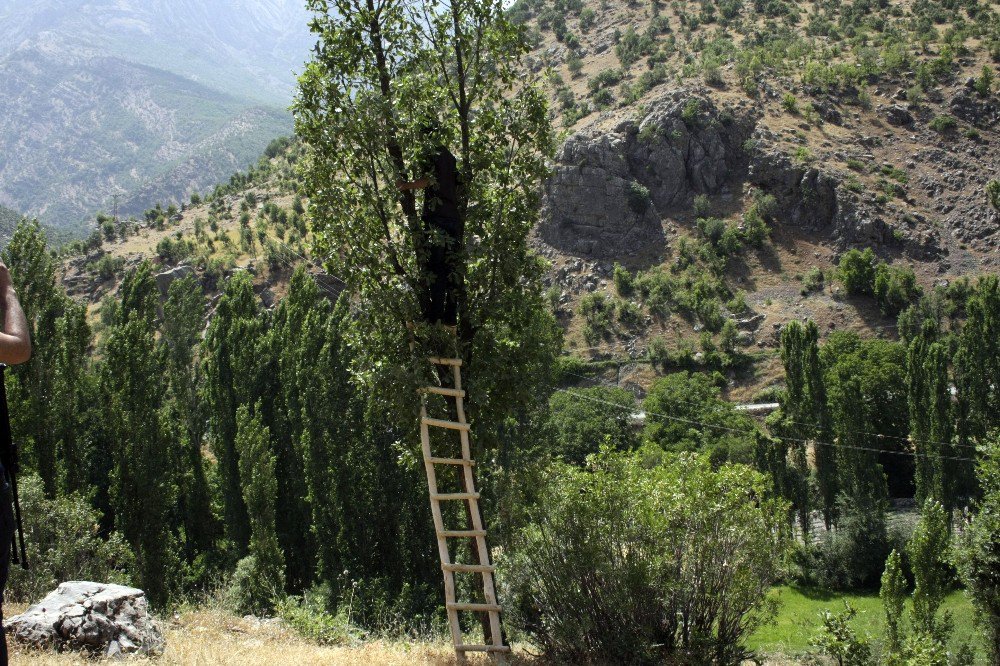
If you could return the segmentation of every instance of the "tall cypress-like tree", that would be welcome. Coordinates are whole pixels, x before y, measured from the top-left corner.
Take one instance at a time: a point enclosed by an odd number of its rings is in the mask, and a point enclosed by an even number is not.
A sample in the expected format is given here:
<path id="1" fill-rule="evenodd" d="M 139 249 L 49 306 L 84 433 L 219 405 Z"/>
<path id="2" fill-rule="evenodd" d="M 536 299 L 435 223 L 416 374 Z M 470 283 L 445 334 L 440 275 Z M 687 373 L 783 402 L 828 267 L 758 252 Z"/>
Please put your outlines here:
<path id="1" fill-rule="evenodd" d="M 240 405 L 236 413 L 237 431 L 235 445 L 239 458 L 239 468 L 243 499 L 247 508 L 250 522 L 250 535 L 247 558 L 240 563 L 245 573 L 241 576 L 244 589 L 242 601 L 247 611 L 262 612 L 273 609 L 273 603 L 284 596 L 284 560 L 277 536 L 275 506 L 277 495 L 277 482 L 275 474 L 275 460 L 270 448 L 270 432 L 260 418 L 261 404 L 258 400 L 252 416 L 248 405 Z"/>
<path id="2" fill-rule="evenodd" d="M 139 581 L 153 603 L 161 606 L 168 600 L 174 581 L 171 573 L 176 571 L 176 538 L 169 518 L 177 497 L 175 457 L 166 434 L 169 430 L 169 415 L 163 410 L 165 355 L 156 340 L 156 312 L 158 297 L 149 262 L 145 262 L 125 277 L 120 289 L 121 307 L 117 322 L 109 334 L 102 376 L 103 393 L 107 398 L 109 430 L 113 437 L 114 465 L 111 493 L 115 522 L 134 550 Z"/>
<path id="3" fill-rule="evenodd" d="M 942 504 L 945 512 L 949 517 L 957 504 L 956 492 L 958 487 L 954 464 L 956 455 L 952 440 L 954 429 L 954 415 L 952 405 L 951 379 L 948 371 L 950 356 L 946 345 L 942 343 L 935 343 L 930 346 L 925 364 L 925 373 L 928 385 L 928 441 L 922 446 L 917 447 L 917 452 L 926 452 L 933 466 L 932 492 L 917 499 L 922 500 L 932 497 Z"/>
<path id="4" fill-rule="evenodd" d="M 173 281 L 169 287 L 166 301 L 163 305 L 162 339 L 166 348 L 168 397 L 176 424 L 176 441 L 175 451 L 179 480 L 178 520 L 183 526 L 184 555 L 189 565 L 193 565 L 199 556 L 211 557 L 214 541 L 218 528 L 211 511 L 211 493 L 207 480 L 202 450 L 207 416 L 202 398 L 201 374 L 198 358 L 206 311 L 204 292 L 194 275 Z"/>
<path id="5" fill-rule="evenodd" d="M 930 438 L 930 414 L 929 403 L 930 393 L 928 385 L 927 366 L 929 349 L 933 341 L 933 329 L 925 326 L 917 336 L 910 342 L 907 353 L 907 394 L 910 422 L 910 435 L 915 453 L 915 484 L 917 501 L 921 503 L 932 495 L 935 461 L 932 452 L 927 450 L 927 443 Z"/>
<path id="6" fill-rule="evenodd" d="M 247 551 L 250 535 L 250 525 L 239 476 L 239 454 L 236 448 L 236 413 L 239 406 L 254 403 L 258 396 L 261 377 L 261 359 L 259 355 L 259 342 L 267 327 L 249 275 L 238 271 L 226 284 L 204 342 L 203 367 L 205 379 L 205 398 L 209 413 L 210 441 L 217 459 L 222 498 L 225 533 L 234 546 L 236 555 L 242 557 Z"/>

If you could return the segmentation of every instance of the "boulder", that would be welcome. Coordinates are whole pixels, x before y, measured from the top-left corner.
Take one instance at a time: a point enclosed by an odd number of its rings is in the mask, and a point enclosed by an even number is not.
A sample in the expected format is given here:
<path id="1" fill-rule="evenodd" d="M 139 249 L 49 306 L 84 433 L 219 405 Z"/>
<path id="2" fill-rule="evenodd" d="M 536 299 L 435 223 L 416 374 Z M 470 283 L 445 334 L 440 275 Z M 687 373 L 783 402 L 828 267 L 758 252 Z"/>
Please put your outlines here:
<path id="1" fill-rule="evenodd" d="M 155 277 L 156 284 L 160 292 L 163 296 L 167 295 L 169 287 L 175 280 L 184 278 L 194 273 L 194 269 L 188 265 L 180 265 L 170 270 L 159 273 Z"/>
<path id="2" fill-rule="evenodd" d="M 890 125 L 897 126 L 910 126 L 914 121 L 912 114 L 906 109 L 899 105 L 891 105 L 883 109 L 883 113 L 886 120 Z"/>
<path id="3" fill-rule="evenodd" d="M 80 581 L 61 583 L 58 588 L 22 614 L 9 619 L 6 625 L 7 633 L 14 640 L 37 648 L 83 650 L 90 653 L 111 656 L 132 654 L 155 655 L 163 652 L 164 642 L 161 632 L 150 613 L 144 591 L 119 585 Z"/>

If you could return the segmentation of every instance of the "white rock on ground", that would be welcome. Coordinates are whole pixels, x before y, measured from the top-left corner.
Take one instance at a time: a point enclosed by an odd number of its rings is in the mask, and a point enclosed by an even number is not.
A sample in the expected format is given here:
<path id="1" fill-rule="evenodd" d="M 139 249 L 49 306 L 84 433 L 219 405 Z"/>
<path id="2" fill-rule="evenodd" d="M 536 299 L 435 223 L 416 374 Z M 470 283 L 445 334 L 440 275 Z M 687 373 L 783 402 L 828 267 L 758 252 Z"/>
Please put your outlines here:
<path id="1" fill-rule="evenodd" d="M 161 654 L 164 647 L 163 636 L 149 610 L 143 590 L 119 585 L 80 581 L 64 582 L 40 602 L 32 606 L 23 614 L 10 618 L 7 623 L 7 633 L 12 639 L 35 647 L 80 650 L 112 656 L 127 654 Z"/>

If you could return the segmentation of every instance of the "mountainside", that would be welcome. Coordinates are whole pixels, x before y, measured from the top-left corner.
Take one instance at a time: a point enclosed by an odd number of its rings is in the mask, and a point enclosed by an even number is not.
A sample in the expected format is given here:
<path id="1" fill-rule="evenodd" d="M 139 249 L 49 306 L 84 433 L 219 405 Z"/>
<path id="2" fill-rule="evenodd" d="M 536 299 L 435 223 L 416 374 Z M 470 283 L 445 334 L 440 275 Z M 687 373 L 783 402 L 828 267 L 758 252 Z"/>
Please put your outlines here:
<path id="1" fill-rule="evenodd" d="M 535 42 L 527 67 L 543 77 L 558 121 L 568 133 L 545 191 L 545 212 L 538 230 L 538 249 L 552 261 L 551 296 L 568 331 L 568 346 L 586 357 L 620 364 L 618 380 L 646 386 L 655 368 L 727 369 L 736 386 L 758 388 L 779 377 L 778 331 L 790 319 L 814 319 L 825 332 L 843 328 L 867 335 L 894 335 L 897 314 L 919 296 L 969 276 L 996 271 L 1000 241 L 1000 210 L 991 204 L 986 185 L 1000 177 L 1000 109 L 995 74 L 1000 57 L 1000 18 L 995 4 L 892 1 L 842 4 L 781 2 L 629 3 L 528 0 L 511 9 Z M 850 248 L 874 250 L 873 268 L 887 276 L 881 294 L 849 294 L 837 278 L 836 265 Z"/>
<path id="2" fill-rule="evenodd" d="M 313 41 L 308 29 L 309 14 L 299 0 L 214 0 L 210 2 L 179 0 L 96 2 L 81 0 L 8 0 L 0 3 L 0 56 L 28 44 L 55 44 L 65 52 L 110 55 L 178 74 L 230 94 L 282 107 L 290 103 L 295 83 L 292 71 L 300 71 Z"/>
<path id="3" fill-rule="evenodd" d="M 291 130 L 291 117 L 284 111 L 249 104 L 176 75 L 109 56 L 77 56 L 49 48 L 25 47 L 10 54 L 0 62 L 0 161 L 0 203 L 31 213 L 54 226 L 76 227 L 96 209 L 111 210 L 113 194 L 122 195 L 120 213 L 137 213 L 158 200 L 180 200 L 254 161 L 270 140 Z"/>

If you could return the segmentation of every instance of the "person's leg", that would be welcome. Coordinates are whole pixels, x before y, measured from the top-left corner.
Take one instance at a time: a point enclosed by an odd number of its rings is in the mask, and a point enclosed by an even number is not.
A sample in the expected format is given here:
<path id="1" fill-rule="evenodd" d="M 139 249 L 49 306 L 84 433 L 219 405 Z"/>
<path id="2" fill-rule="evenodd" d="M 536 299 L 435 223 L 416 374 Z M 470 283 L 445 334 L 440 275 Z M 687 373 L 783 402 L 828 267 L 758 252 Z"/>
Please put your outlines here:
<path id="1" fill-rule="evenodd" d="M 13 511 L 11 490 L 9 484 L 3 483 L 3 488 L 0 492 L 0 666 L 7 666 L 8 658 L 6 637 L 3 625 L 3 604 L 6 584 L 9 572 L 15 525 Z"/>

